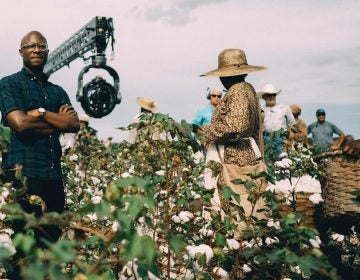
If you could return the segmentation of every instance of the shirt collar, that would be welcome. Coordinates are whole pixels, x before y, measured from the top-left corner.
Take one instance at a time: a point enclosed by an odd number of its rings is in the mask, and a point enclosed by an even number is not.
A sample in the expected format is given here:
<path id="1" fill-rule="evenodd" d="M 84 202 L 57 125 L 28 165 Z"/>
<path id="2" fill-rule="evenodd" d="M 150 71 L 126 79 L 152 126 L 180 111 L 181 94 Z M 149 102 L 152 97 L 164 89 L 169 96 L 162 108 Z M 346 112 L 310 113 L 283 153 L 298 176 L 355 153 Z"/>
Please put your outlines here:
<path id="1" fill-rule="evenodd" d="M 47 81 L 49 77 L 45 73 L 39 74 L 41 75 L 36 75 L 29 69 L 25 67 L 23 67 L 21 71 L 23 74 L 24 75 L 32 80 L 37 80 L 41 82 L 45 82 Z"/>

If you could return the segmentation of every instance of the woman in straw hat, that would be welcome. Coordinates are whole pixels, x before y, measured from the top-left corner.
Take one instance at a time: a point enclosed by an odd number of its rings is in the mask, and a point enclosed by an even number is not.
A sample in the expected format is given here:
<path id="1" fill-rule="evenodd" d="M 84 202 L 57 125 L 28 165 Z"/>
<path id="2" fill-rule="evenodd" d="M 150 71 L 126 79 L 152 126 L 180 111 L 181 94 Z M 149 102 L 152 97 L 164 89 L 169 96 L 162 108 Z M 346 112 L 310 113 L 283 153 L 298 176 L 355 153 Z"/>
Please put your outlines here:
<path id="1" fill-rule="evenodd" d="M 224 145 L 224 163 L 230 163 L 240 166 L 251 165 L 255 165 L 259 156 L 255 154 L 251 144 L 248 138 L 253 138 L 259 146 L 260 143 L 259 138 L 260 120 L 259 113 L 260 108 L 257 96 L 253 86 L 245 81 L 245 77 L 249 73 L 266 69 L 266 67 L 248 65 L 244 51 L 239 49 L 226 49 L 219 54 L 218 59 L 218 68 L 200 76 L 217 76 L 228 91 L 214 111 L 210 124 L 199 127 L 196 132 L 213 142 Z"/>
<path id="2" fill-rule="evenodd" d="M 214 110 L 211 123 L 200 127 L 195 130 L 209 141 L 213 143 L 209 147 L 209 153 L 215 148 L 220 152 L 220 162 L 227 164 L 231 164 L 242 167 L 249 166 L 255 166 L 260 162 L 257 160 L 261 155 L 258 146 L 260 143 L 260 110 L 259 101 L 253 86 L 245 81 L 247 74 L 253 72 L 266 69 L 267 67 L 248 65 L 244 51 L 239 49 L 226 49 L 218 55 L 218 68 L 200 76 L 215 76 L 219 77 L 222 84 L 228 90 L 219 104 Z M 228 184 L 222 171 L 218 181 L 220 185 Z"/>

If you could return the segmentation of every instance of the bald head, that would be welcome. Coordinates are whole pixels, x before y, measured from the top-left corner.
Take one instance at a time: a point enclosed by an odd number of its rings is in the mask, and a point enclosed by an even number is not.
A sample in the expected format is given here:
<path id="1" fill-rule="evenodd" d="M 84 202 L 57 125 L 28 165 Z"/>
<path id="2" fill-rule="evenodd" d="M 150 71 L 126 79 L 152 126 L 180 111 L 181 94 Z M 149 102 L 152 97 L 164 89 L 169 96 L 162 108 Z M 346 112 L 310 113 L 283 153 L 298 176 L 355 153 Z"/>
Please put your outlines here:
<path id="1" fill-rule="evenodd" d="M 20 50 L 22 46 L 28 43 L 33 35 L 34 35 L 42 39 L 43 42 L 47 42 L 46 38 L 38 31 L 31 31 L 27 33 L 22 39 L 20 45 Z"/>
<path id="2" fill-rule="evenodd" d="M 43 68 L 47 61 L 48 55 L 49 50 L 48 50 L 46 38 L 38 31 L 30 31 L 22 38 L 20 47 L 19 52 L 23 60 L 23 65 L 35 74 L 39 75 L 42 74 Z"/>

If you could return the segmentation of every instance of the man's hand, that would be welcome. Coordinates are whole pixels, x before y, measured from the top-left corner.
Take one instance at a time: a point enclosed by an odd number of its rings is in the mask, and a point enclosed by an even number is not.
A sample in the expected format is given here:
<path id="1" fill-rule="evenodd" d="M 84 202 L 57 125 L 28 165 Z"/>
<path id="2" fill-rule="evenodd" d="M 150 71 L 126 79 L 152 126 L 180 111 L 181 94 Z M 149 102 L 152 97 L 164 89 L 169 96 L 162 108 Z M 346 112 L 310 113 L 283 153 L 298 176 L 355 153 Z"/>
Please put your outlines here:
<path id="1" fill-rule="evenodd" d="M 193 124 L 192 125 L 192 131 L 193 133 L 197 133 L 197 132 L 200 127 L 199 125 Z"/>
<path id="2" fill-rule="evenodd" d="M 345 153 L 352 156 L 360 156 L 360 139 L 358 139 L 350 142 L 344 146 L 343 151 Z"/>
<path id="3" fill-rule="evenodd" d="M 62 105 L 59 110 L 59 114 L 64 114 L 76 116 L 77 114 L 73 107 L 67 104 L 63 105 Z"/>
<path id="4" fill-rule="evenodd" d="M 42 115 L 41 114 L 38 110 L 37 108 L 35 109 L 33 109 L 29 111 L 28 110 L 26 114 L 34 117 L 38 118 Z"/>

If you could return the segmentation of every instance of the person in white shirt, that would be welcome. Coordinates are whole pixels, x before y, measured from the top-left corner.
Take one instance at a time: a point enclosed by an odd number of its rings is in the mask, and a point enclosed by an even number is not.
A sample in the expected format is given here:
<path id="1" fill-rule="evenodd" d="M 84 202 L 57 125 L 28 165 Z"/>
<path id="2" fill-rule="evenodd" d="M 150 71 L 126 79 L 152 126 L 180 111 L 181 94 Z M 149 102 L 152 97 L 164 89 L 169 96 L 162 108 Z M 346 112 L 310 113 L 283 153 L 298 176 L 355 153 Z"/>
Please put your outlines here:
<path id="1" fill-rule="evenodd" d="M 292 125 L 297 124 L 292 113 L 289 106 L 282 104 L 277 104 L 276 99 L 277 95 L 282 91 L 278 88 L 271 84 L 266 84 L 259 93 L 258 91 L 259 96 L 265 100 L 265 105 L 262 109 L 264 113 L 264 125 L 263 123 L 264 141 L 265 143 L 269 142 L 273 142 L 274 148 L 274 156 L 277 157 L 283 152 L 284 143 L 288 136 L 288 130 Z"/>

